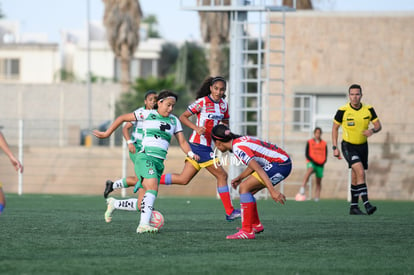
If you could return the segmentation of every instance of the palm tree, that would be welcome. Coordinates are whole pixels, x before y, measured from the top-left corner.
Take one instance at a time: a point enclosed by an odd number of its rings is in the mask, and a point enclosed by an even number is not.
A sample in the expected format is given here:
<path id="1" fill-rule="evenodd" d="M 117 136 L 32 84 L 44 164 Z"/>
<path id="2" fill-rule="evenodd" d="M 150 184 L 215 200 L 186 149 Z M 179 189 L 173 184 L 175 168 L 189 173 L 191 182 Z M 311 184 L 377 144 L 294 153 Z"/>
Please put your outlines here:
<path id="1" fill-rule="evenodd" d="M 310 0 L 296 0 L 296 9 L 313 9 L 312 1 Z M 283 5 L 286 6 L 292 7 L 293 5 L 293 0 L 283 0 Z"/>
<path id="2" fill-rule="evenodd" d="M 123 92 L 128 92 L 131 86 L 130 75 L 130 61 L 134 54 L 139 42 L 139 30 L 142 13 L 138 0 L 103 0 L 105 7 L 104 15 L 103 19 L 107 34 L 108 41 L 116 57 L 120 59 L 121 65 L 121 83 Z"/>
<path id="3" fill-rule="evenodd" d="M 210 75 L 214 76 L 223 74 L 223 69 L 222 71 L 221 66 L 223 59 L 223 52 L 221 46 L 221 44 L 228 42 L 230 25 L 229 14 L 228 12 L 199 12 L 201 33 L 204 42 L 210 43 L 209 67 Z M 231 0 L 214 0 L 215 5 L 231 5 Z M 201 0 L 201 5 L 210 5 L 213 0 Z"/>

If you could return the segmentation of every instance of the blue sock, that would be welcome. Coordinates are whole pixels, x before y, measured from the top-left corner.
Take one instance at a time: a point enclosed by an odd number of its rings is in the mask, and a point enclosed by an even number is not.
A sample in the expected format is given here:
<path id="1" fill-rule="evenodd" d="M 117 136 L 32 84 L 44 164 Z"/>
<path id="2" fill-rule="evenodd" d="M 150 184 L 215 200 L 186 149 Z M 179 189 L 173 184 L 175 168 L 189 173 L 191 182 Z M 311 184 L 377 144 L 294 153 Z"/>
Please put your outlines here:
<path id="1" fill-rule="evenodd" d="M 4 205 L 0 203 L 0 213 L 2 213 L 4 209 Z"/>

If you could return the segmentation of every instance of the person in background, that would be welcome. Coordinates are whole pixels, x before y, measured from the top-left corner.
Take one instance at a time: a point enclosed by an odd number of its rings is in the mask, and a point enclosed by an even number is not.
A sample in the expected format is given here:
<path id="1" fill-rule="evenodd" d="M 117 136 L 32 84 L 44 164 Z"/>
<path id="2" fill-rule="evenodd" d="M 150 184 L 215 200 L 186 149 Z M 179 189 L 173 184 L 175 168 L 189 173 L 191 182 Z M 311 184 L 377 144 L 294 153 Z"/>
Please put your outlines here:
<path id="1" fill-rule="evenodd" d="M 274 144 L 269 143 L 249 136 L 240 136 L 232 133 L 228 127 L 224 125 L 217 125 L 212 130 L 211 136 L 214 141 L 216 148 L 222 152 L 231 151 L 244 164 L 248 167 L 238 176 L 231 181 L 233 188 L 239 187 L 240 201 L 242 211 L 242 228 L 236 233 L 232 235 L 228 235 L 226 239 L 255 239 L 255 235 L 264 231 L 264 228 L 260 221 L 257 209 L 256 199 L 254 198 L 254 194 L 266 187 L 273 200 L 282 204 L 286 201 L 285 195 L 273 188 L 280 182 L 288 177 L 292 168 L 292 163 L 288 154 L 282 149 Z"/>
<path id="2" fill-rule="evenodd" d="M 327 160 L 327 144 L 321 137 L 322 133 L 322 129 L 320 127 L 316 127 L 313 132 L 314 136 L 313 138 L 308 140 L 306 145 L 305 154 L 307 161 L 307 170 L 301 187 L 300 188 L 299 192 L 296 196 L 296 201 L 302 201 L 306 200 L 305 189 L 311 175 L 315 173 L 316 184 L 314 198 L 315 201 L 319 201 L 320 197 L 322 178 L 323 178 L 324 166 Z"/>
<path id="3" fill-rule="evenodd" d="M 359 209 L 359 196 L 361 196 L 364 206 L 368 215 L 371 215 L 378 209 L 369 202 L 368 195 L 368 188 L 366 182 L 366 176 L 365 172 L 368 168 L 368 138 L 374 134 L 379 132 L 382 128 L 380 121 L 373 107 L 367 104 L 361 103 L 362 94 L 362 90 L 361 86 L 357 84 L 353 84 L 348 89 L 349 102 L 338 109 L 335 115 L 332 128 L 332 135 L 333 153 L 334 157 L 341 158 L 340 150 L 338 147 L 338 133 L 340 126 L 343 129 L 341 147 L 344 157 L 352 171 L 350 215 L 366 215 Z M 369 129 L 370 122 L 373 124 L 373 128 Z"/>
<path id="4" fill-rule="evenodd" d="M 0 132 L 0 147 L 2 150 L 8 157 L 17 172 L 23 173 L 23 166 L 20 162 L 13 154 L 11 151 L 5 138 L 1 131 Z M 6 206 L 6 199 L 3 191 L 2 184 L 0 181 L 0 216 L 4 210 Z"/>
<path id="5" fill-rule="evenodd" d="M 114 210 L 140 211 L 140 203 L 145 193 L 145 192 L 141 187 L 138 191 L 138 198 L 132 198 L 119 200 L 112 197 L 108 198 L 108 196 L 113 190 L 135 186 L 138 181 L 138 179 L 135 175 L 113 181 L 111 180 L 107 180 L 104 192 L 104 198 L 106 199 L 107 209 L 104 216 L 107 223 L 111 222 Z M 133 121 L 131 122 L 126 122 L 122 131 L 128 146 L 129 154 L 131 161 L 135 165 L 136 156 L 141 152 L 142 146 L 143 131 L 142 126 L 142 121 Z M 146 110 L 152 110 L 156 103 L 157 95 L 155 91 L 149 89 L 144 96 L 144 107 L 139 108 L 135 111 Z M 130 130 L 132 127 L 132 135 L 130 135 Z"/>

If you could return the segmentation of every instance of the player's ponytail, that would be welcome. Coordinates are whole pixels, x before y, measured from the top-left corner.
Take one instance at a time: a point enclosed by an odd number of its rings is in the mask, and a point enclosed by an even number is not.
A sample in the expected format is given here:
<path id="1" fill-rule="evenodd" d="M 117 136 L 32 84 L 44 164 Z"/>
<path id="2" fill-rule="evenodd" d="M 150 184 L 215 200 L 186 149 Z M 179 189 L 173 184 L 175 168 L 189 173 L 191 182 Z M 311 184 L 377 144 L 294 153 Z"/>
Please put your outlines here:
<path id="1" fill-rule="evenodd" d="M 218 140 L 223 142 L 227 142 L 236 138 L 239 138 L 240 136 L 233 133 L 230 130 L 226 125 L 222 124 L 217 124 L 219 125 L 214 126 L 211 133 L 211 136 L 214 141 Z"/>

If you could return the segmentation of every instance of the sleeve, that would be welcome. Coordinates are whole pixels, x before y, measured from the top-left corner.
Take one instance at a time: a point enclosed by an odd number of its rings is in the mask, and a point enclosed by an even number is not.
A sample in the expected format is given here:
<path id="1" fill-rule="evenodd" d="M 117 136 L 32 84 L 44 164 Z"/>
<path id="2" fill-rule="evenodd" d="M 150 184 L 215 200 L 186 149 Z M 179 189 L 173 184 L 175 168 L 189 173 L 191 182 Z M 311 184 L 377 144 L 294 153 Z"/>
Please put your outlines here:
<path id="1" fill-rule="evenodd" d="M 181 122 L 180 121 L 177 117 L 174 116 L 175 122 L 176 120 L 176 125 L 174 133 L 175 134 L 179 132 L 182 132 L 183 131 Z"/>
<path id="2" fill-rule="evenodd" d="M 191 112 L 193 114 L 199 114 L 202 109 L 204 105 L 204 101 L 203 98 L 200 98 L 188 106 L 187 110 Z"/>
<path id="3" fill-rule="evenodd" d="M 336 113 L 334 119 L 334 123 L 338 124 L 342 124 L 343 118 L 343 117 L 345 110 L 343 110 L 339 109 Z"/>
<path id="4" fill-rule="evenodd" d="M 371 121 L 373 122 L 377 120 L 378 120 L 377 114 L 376 113 L 373 107 L 370 107 L 369 110 L 371 114 Z"/>
<path id="5" fill-rule="evenodd" d="M 307 160 L 312 161 L 312 160 L 309 153 L 309 141 L 307 141 L 305 151 L 305 156 Z"/>
<path id="6" fill-rule="evenodd" d="M 224 113 L 223 121 L 224 120 L 229 120 L 230 117 L 228 107 L 228 103 L 224 100 L 222 101 L 225 103 L 226 109 Z"/>
<path id="7" fill-rule="evenodd" d="M 137 121 L 141 121 L 145 120 L 145 119 L 148 115 L 149 111 L 148 113 L 149 110 L 146 110 L 142 108 L 140 108 L 136 110 L 135 109 L 134 114 L 135 116 Z"/>
<path id="8" fill-rule="evenodd" d="M 234 145 L 233 148 L 233 152 L 236 157 L 237 158 L 243 162 L 243 164 L 248 165 L 248 164 L 254 155 L 250 148 L 246 146 L 242 146 Z"/>

